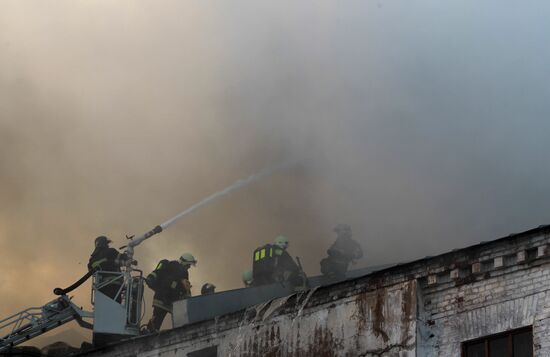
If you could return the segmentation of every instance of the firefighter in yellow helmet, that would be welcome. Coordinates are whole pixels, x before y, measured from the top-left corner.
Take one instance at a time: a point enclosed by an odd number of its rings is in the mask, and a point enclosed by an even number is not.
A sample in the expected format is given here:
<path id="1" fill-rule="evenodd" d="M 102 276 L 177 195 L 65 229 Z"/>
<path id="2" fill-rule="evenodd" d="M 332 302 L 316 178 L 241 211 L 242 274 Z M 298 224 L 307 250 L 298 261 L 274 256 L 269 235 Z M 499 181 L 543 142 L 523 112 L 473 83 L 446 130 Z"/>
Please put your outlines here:
<path id="1" fill-rule="evenodd" d="M 147 326 L 148 332 L 155 332 L 160 330 L 163 321 L 167 313 L 172 313 L 172 306 L 173 302 L 191 296 L 191 287 L 188 270 L 191 266 L 195 266 L 197 261 L 191 253 L 185 253 L 176 261 L 172 261 L 164 260 L 160 261 L 154 271 L 149 274 L 146 279 L 146 284 L 155 292 L 153 300 L 153 315 Z"/>

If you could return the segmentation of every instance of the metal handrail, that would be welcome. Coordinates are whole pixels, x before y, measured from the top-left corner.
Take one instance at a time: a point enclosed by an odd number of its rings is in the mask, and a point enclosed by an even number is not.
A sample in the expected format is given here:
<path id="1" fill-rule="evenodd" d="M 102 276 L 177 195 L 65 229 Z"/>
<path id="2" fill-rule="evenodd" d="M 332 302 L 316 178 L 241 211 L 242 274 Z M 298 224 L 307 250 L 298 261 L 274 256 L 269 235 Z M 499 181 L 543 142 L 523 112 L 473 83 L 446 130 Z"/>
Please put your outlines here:
<path id="1" fill-rule="evenodd" d="M 115 272 L 111 271 L 96 271 L 92 277 L 92 286 L 91 303 L 94 305 L 96 291 L 116 281 L 122 281 L 118 290 L 113 299 L 126 309 L 127 319 L 127 324 L 133 328 L 139 328 L 141 321 L 141 308 L 143 292 L 143 271 L 134 268 L 130 271 Z"/>

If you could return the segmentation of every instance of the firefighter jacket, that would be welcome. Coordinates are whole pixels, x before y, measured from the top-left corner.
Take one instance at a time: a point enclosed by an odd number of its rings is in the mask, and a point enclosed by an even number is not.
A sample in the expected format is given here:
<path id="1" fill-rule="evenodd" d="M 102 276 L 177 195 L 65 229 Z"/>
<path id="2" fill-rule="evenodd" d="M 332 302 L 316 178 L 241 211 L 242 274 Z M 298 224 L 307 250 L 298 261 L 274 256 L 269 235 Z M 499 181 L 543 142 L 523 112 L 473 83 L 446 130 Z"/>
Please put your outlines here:
<path id="1" fill-rule="evenodd" d="M 105 247 L 97 247 L 92 254 L 89 260 L 88 266 L 88 270 L 95 270 L 106 273 L 98 273 L 96 283 L 104 285 L 103 286 L 100 291 L 111 298 L 115 298 L 119 291 L 120 286 L 124 283 L 121 275 L 117 274 L 107 273 L 110 272 L 118 273 L 121 271 L 120 266 L 123 261 L 127 259 L 125 254 L 120 254 L 115 248 Z"/>
<path id="2" fill-rule="evenodd" d="M 253 277 L 254 285 L 261 285 L 287 281 L 290 277 L 301 273 L 299 268 L 287 251 L 280 248 L 275 245 L 268 244 L 256 249 L 253 256 Z"/>
<path id="3" fill-rule="evenodd" d="M 340 261 L 344 263 L 348 263 L 354 260 L 360 259 L 363 255 L 362 249 L 358 242 L 349 237 L 338 236 L 334 244 L 333 244 L 326 253 L 335 261 Z"/>
<path id="4" fill-rule="evenodd" d="M 146 279 L 146 283 L 155 293 L 154 300 L 160 301 L 167 305 L 171 305 L 171 303 L 190 295 L 190 290 L 188 268 L 184 266 L 177 261 L 162 260 L 157 266 L 154 271 L 149 274 Z"/>
<path id="5" fill-rule="evenodd" d="M 88 265 L 88 270 L 97 269 L 95 270 L 105 271 L 120 272 L 120 265 L 123 260 L 125 260 L 125 254 L 120 254 L 115 248 L 105 247 L 97 247 L 91 255 Z"/>

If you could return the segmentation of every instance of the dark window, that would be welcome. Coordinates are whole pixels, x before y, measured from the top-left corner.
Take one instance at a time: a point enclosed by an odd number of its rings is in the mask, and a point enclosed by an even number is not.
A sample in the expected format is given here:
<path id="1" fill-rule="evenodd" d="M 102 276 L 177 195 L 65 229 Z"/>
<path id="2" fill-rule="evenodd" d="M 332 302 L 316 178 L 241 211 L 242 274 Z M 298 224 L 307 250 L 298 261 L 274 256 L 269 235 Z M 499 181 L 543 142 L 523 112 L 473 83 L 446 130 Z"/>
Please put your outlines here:
<path id="1" fill-rule="evenodd" d="M 466 348 L 466 356 L 469 357 L 484 357 L 486 356 L 485 351 L 486 347 L 485 346 L 485 342 L 477 342 L 479 343 L 475 343 L 469 344 Z"/>
<path id="2" fill-rule="evenodd" d="M 529 357 L 533 356 L 533 350 L 532 331 L 531 330 L 519 333 L 518 333 L 513 336 L 513 346 L 514 356 L 520 356 L 518 357 L 529 356 Z"/>
<path id="3" fill-rule="evenodd" d="M 463 357 L 533 357 L 533 350 L 532 327 L 509 331 L 505 333 L 489 336 L 471 341 L 464 342 L 462 347 Z"/>
<path id="4" fill-rule="evenodd" d="M 505 357 L 509 355 L 508 346 L 508 339 L 510 339 L 506 336 L 502 336 L 502 337 L 491 339 L 489 341 L 489 348 L 490 354 L 489 352 L 490 357 Z"/>
<path id="5" fill-rule="evenodd" d="M 213 346 L 202 349 L 194 351 L 187 354 L 188 357 L 217 357 L 217 346 Z"/>

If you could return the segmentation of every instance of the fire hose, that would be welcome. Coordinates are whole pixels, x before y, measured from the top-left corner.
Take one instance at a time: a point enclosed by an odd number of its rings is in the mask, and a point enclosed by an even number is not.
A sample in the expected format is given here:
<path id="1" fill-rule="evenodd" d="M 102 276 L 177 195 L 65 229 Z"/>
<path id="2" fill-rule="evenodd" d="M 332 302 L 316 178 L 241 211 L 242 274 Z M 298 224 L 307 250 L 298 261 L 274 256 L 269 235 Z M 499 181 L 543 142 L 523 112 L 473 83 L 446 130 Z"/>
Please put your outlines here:
<path id="1" fill-rule="evenodd" d="M 87 280 L 95 273 L 96 269 L 93 269 L 87 272 L 87 273 L 74 283 L 68 287 L 64 289 L 60 288 L 59 287 L 54 289 L 53 291 L 55 295 L 65 295 L 70 292 L 77 288 L 81 285 Z"/>

